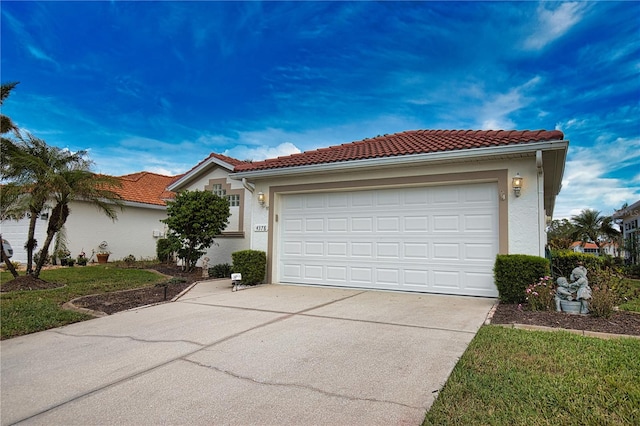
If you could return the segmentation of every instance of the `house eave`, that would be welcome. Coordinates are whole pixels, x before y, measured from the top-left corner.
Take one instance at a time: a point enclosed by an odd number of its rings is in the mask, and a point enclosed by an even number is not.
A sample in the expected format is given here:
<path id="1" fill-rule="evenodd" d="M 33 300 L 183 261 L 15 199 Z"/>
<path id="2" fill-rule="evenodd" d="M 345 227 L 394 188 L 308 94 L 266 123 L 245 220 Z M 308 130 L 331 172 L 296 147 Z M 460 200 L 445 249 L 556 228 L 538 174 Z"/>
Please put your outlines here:
<path id="1" fill-rule="evenodd" d="M 264 178 L 323 173 L 352 171 L 357 169 L 406 166 L 425 164 L 473 161 L 501 158 L 515 158 L 532 155 L 539 150 L 546 151 L 565 151 L 561 155 L 565 157 L 569 142 L 568 140 L 554 140 L 496 147 L 487 147 L 462 150 L 396 156 L 344 161 L 339 162 L 265 169 L 233 172 L 230 177 L 238 180 L 245 178 L 255 180 Z M 564 161 L 562 161 L 562 172 L 564 169 Z"/>
<path id="2" fill-rule="evenodd" d="M 176 192 L 180 188 L 187 184 L 201 174 L 207 171 L 212 165 L 221 167 L 229 171 L 233 171 L 234 166 L 215 157 L 210 157 L 188 173 L 168 186 L 167 188 L 169 191 Z"/>

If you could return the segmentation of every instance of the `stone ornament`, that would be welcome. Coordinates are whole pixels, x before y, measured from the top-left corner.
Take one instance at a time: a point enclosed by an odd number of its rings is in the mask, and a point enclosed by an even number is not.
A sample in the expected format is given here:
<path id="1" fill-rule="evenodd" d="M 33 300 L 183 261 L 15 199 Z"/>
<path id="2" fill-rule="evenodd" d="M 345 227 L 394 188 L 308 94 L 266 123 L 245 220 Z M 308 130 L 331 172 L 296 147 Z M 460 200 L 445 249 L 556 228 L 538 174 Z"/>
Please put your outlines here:
<path id="1" fill-rule="evenodd" d="M 556 282 L 558 286 L 555 293 L 556 311 L 561 312 L 587 314 L 589 313 L 589 302 L 592 297 L 592 293 L 588 283 L 587 274 L 587 269 L 581 265 L 573 269 L 570 277 L 570 281 L 563 277 L 558 278 Z"/>

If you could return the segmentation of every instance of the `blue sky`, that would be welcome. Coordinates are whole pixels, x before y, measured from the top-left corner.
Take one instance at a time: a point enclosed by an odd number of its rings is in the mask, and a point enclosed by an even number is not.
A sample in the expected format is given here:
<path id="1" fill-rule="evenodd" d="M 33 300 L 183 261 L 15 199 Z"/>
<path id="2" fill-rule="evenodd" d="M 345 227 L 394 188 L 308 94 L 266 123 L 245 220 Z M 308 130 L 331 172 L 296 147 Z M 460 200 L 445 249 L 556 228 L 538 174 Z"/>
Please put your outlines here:
<path id="1" fill-rule="evenodd" d="M 144 170 L 171 175 L 185 172 L 212 152 L 256 160 L 413 129 L 560 129 L 571 142 L 562 191 L 557 200 L 555 218 L 568 217 L 590 207 L 609 214 L 625 203 L 640 200 L 640 2 L 117 2 L 17 2 L 1 1 L 1 82 L 21 81 L 2 108 L 20 127 L 56 146 L 88 150 L 98 172 L 119 175 Z"/>

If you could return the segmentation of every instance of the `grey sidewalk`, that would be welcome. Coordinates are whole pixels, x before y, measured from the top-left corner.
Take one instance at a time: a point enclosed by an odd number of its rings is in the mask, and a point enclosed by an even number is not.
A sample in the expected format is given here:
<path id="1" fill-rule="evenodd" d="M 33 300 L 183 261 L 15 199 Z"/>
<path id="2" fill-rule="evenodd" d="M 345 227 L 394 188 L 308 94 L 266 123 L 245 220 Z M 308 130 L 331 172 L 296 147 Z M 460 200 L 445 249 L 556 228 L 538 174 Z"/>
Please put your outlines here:
<path id="1" fill-rule="evenodd" d="M 493 305 L 493 299 L 277 285 L 267 285 L 231 293 L 228 281 L 208 281 L 199 284 L 177 302 L 130 311 L 1 342 L 1 423 L 48 424 L 290 424 L 420 424 L 426 411 Z"/>

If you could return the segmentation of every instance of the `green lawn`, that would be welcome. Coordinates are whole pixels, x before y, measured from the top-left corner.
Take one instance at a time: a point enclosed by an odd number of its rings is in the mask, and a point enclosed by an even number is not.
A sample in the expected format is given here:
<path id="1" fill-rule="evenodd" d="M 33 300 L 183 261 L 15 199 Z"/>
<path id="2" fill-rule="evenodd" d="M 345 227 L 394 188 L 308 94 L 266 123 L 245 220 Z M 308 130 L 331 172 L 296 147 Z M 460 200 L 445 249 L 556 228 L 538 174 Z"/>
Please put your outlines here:
<path id="1" fill-rule="evenodd" d="M 40 278 L 46 281 L 66 284 L 66 286 L 50 290 L 26 291 L 0 293 L 0 320 L 1 338 L 5 339 L 48 329 L 93 318 L 87 315 L 62 309 L 64 303 L 80 296 L 148 286 L 163 281 L 165 278 L 151 271 L 136 269 L 121 269 L 108 266 L 91 266 L 85 267 L 62 268 L 42 271 Z M 0 283 L 5 283 L 13 278 L 8 272 L 0 272 Z"/>
<path id="2" fill-rule="evenodd" d="M 637 312 L 640 312 L 640 280 L 636 280 L 628 278 L 624 278 L 624 286 L 625 290 L 623 296 L 627 301 L 620 304 L 619 308 L 622 310 Z"/>
<path id="3" fill-rule="evenodd" d="M 584 337 L 562 332 L 537 332 L 505 328 L 497 326 L 483 326 L 454 369 L 449 379 L 425 419 L 424 425 L 621 425 L 640 424 L 640 340 L 631 338 L 608 340 Z"/>

